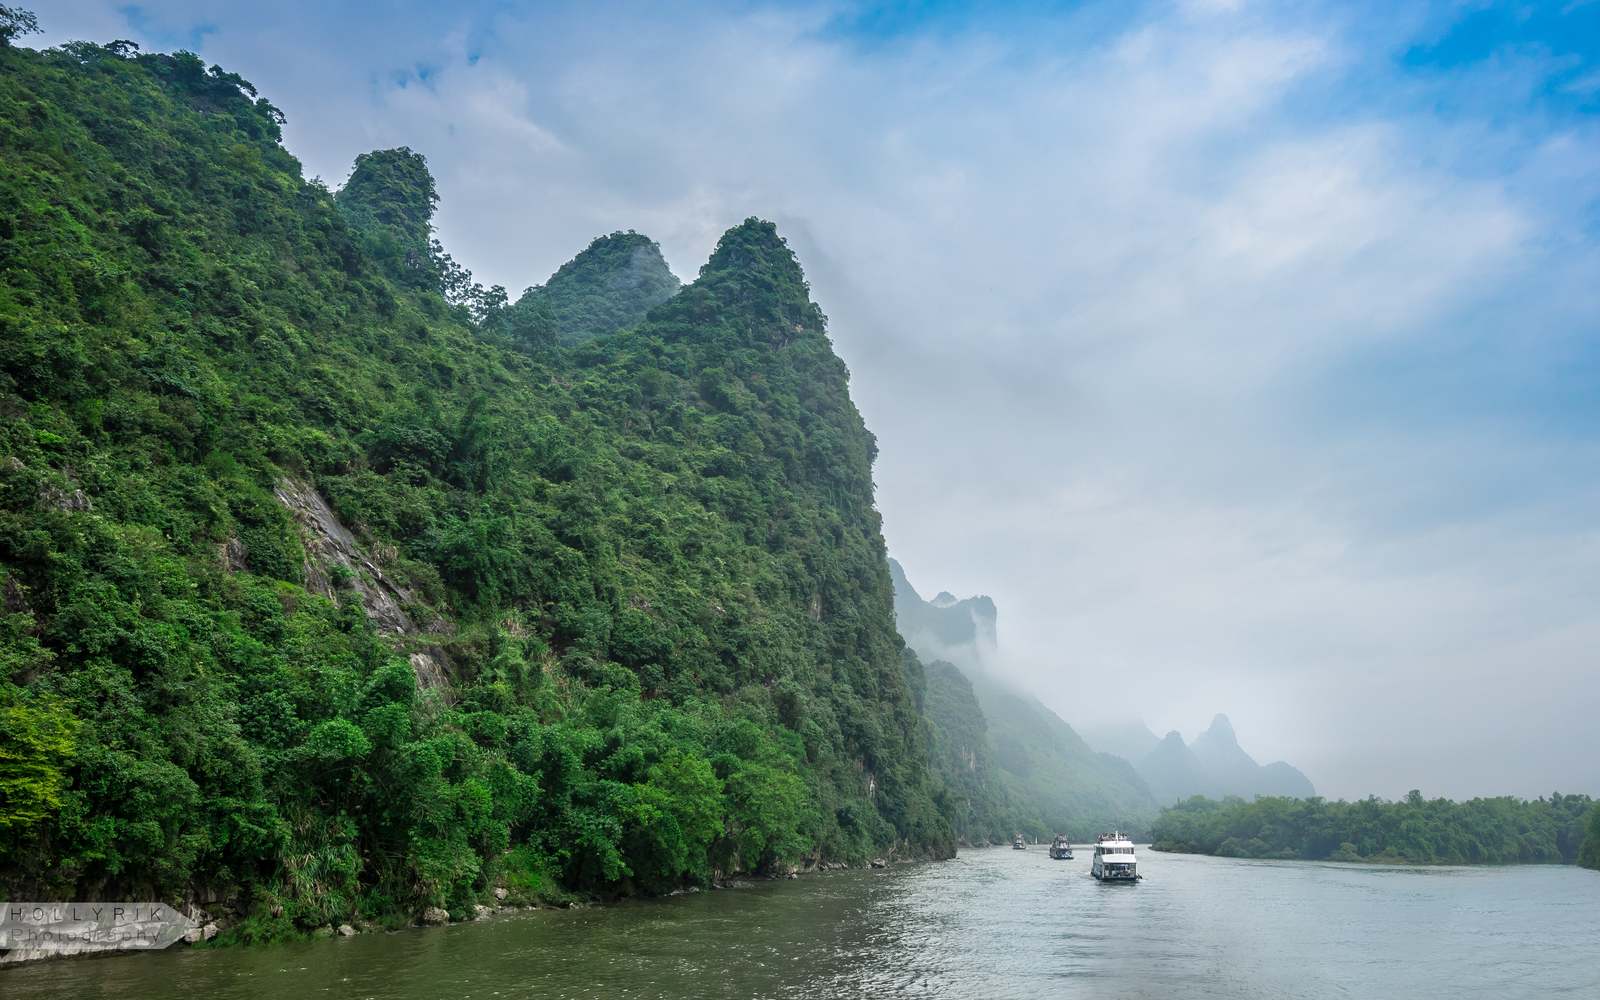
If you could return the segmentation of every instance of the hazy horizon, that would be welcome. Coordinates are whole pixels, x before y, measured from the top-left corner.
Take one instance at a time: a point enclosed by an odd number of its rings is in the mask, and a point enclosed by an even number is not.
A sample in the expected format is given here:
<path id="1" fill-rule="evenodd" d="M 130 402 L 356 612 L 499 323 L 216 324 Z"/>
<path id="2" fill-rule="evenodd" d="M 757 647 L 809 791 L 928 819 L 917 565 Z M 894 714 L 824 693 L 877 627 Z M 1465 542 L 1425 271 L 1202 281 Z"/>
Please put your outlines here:
<path id="1" fill-rule="evenodd" d="M 427 155 L 440 189 L 439 239 L 486 284 L 535 285 L 600 233 L 633 228 L 659 241 L 676 274 L 690 280 L 722 231 L 750 214 L 774 220 L 800 256 L 880 452 L 875 475 L 889 548 L 921 591 L 994 597 L 1007 670 L 1073 724 L 1137 715 L 1155 732 L 1193 735 L 1223 711 L 1258 761 L 1289 760 L 1327 796 L 1600 793 L 1600 767 L 1586 741 L 1598 705 L 1600 462 L 1600 168 L 1600 3 L 1527 10 L 1505 6 L 1209 2 L 1000 6 L 980 16 L 931 5 L 878 11 L 848 3 L 742 5 L 675 13 L 639 6 L 559 5 L 524 14 L 493 6 L 231 5 L 65 1 L 36 11 L 46 34 L 25 44 L 130 38 L 153 50 L 188 49 L 243 76 L 286 113 L 285 146 L 335 188 L 359 152 L 405 144 Z M 1132 712 L 1096 701 L 1093 681 L 1110 673 L 1131 691 Z"/>

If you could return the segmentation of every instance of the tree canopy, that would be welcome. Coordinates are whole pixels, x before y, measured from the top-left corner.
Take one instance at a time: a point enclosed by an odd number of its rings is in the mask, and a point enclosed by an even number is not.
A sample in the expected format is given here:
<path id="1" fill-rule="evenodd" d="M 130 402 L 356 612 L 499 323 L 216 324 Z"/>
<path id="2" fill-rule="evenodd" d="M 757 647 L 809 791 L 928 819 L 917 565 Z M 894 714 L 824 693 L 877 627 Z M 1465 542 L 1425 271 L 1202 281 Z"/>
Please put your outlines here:
<path id="1" fill-rule="evenodd" d="M 338 195 L 309 180 L 280 143 L 282 116 L 243 79 L 188 54 L 138 54 L 132 46 L 76 43 L 52 51 L 0 48 L 0 528 L 0 891 L 13 897 L 206 899 L 237 915 L 231 937 L 269 936 L 357 917 L 404 919 L 432 904 L 463 912 L 497 885 L 525 897 L 665 891 L 729 872 L 768 872 L 816 861 L 950 853 L 954 839 L 902 657 L 870 471 L 874 448 L 794 255 L 771 224 L 751 219 L 729 230 L 696 282 L 605 335 L 562 347 L 548 308 L 509 304 L 449 259 L 429 229 L 437 193 L 423 157 L 405 148 L 365 154 Z"/>
<path id="2" fill-rule="evenodd" d="M 1580 859 L 1586 821 L 1592 828 L 1593 802 L 1588 796 L 1555 794 L 1532 801 L 1501 797 L 1456 802 L 1445 799 L 1427 800 L 1415 789 L 1397 803 L 1371 798 L 1354 802 L 1264 797 L 1248 802 L 1235 798 L 1218 801 L 1196 796 L 1162 812 L 1153 826 L 1153 846 L 1158 850 L 1257 858 L 1456 864 L 1537 862 L 1572 863 Z"/>

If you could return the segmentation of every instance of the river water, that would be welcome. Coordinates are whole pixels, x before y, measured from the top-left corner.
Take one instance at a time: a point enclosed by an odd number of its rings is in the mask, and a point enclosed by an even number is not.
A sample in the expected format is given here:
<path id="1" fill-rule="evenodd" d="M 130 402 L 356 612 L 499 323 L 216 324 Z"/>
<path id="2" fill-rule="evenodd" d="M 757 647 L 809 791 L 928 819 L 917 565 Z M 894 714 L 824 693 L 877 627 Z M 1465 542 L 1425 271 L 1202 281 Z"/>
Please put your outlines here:
<path id="1" fill-rule="evenodd" d="M 1073 861 L 1053 862 L 1040 848 L 966 850 L 954 861 L 873 871 L 834 872 L 653 901 L 573 911 L 532 911 L 477 923 L 249 949 L 190 950 L 37 964 L 0 971 L 0 996 L 23 998 L 165 997 L 309 1000 L 324 997 L 490 1000 L 494 998 L 943 998 L 1122 997 L 1135 998 L 1600 997 L 1600 873 L 1568 867 L 1406 868 L 1297 862 L 1260 862 L 1140 852 L 1146 879 L 1138 885 L 1100 885 L 1087 876 L 1087 849 Z"/>

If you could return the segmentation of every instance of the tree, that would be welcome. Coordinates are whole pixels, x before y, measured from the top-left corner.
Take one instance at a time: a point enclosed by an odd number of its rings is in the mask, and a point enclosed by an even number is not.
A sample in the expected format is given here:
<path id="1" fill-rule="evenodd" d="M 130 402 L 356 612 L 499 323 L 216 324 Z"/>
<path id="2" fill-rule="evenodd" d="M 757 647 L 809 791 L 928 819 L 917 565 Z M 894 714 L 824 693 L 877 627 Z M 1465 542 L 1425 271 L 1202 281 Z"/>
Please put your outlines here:
<path id="1" fill-rule="evenodd" d="M 1586 868 L 1600 869 L 1600 802 L 1591 809 L 1584 840 L 1578 856 L 1578 863 Z"/>
<path id="2" fill-rule="evenodd" d="M 19 7 L 0 5 L 0 46 L 9 45 L 15 39 L 23 35 L 41 32 L 36 16 L 31 12 Z"/>
<path id="3" fill-rule="evenodd" d="M 6 684 L 0 692 L 0 832 L 35 825 L 59 808 L 67 781 L 65 770 L 74 755 L 77 720 L 57 701 L 44 698 L 28 698 L 19 688 Z"/>
<path id="4" fill-rule="evenodd" d="M 433 904 L 468 912 L 505 880 L 541 894 L 658 892 L 723 871 L 785 868 L 806 856 L 861 862 L 889 849 L 946 853 L 912 682 L 902 667 L 870 468 L 873 446 L 792 254 L 769 224 L 739 226 L 692 293 L 656 302 L 675 282 L 643 236 L 622 241 L 579 282 L 609 334 L 561 347 L 548 301 L 509 304 L 502 288 L 481 289 L 430 237 L 436 187 L 421 157 L 403 148 L 364 156 L 339 196 L 305 177 L 281 142 L 276 112 L 243 81 L 193 56 L 8 48 L 0 52 L 0 107 L 32 109 L 8 119 L 0 176 L 6 262 L 0 273 L 0 673 L 0 895 L 130 893 L 177 898 L 198 884 L 220 890 L 249 940 L 359 917 L 398 918 Z"/>

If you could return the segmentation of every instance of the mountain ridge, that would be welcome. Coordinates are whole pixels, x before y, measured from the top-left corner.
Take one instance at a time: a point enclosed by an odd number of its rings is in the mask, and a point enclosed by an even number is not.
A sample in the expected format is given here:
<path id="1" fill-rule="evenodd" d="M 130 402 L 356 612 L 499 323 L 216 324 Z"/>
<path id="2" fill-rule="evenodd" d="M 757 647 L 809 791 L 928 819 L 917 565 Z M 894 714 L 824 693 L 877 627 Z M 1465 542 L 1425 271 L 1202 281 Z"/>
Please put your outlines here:
<path id="1" fill-rule="evenodd" d="M 1262 765 L 1241 748 L 1231 722 L 1225 714 L 1217 713 L 1208 728 L 1187 744 L 1180 733 L 1173 730 L 1148 751 L 1132 759 L 1160 803 L 1167 805 L 1197 795 L 1220 798 L 1230 796 L 1250 798 L 1260 795 L 1268 795 L 1310 798 L 1316 794 L 1314 787 L 1302 772 L 1285 762 L 1277 761 Z"/>
<path id="2" fill-rule="evenodd" d="M 932 601 L 921 598 L 897 560 L 889 560 L 895 587 L 897 623 L 907 642 L 926 658 L 951 660 L 970 677 L 985 713 L 1017 722 L 1013 727 L 994 726 L 997 752 L 1003 744 L 1016 747 L 1013 754 L 996 756 L 1003 766 L 1032 770 L 1012 733 L 1030 730 L 1041 744 L 1055 747 L 1054 753 L 1067 757 L 1095 752 L 1113 758 L 1137 775 L 1137 787 L 1147 789 L 1153 803 L 1165 805 L 1196 795 L 1226 796 L 1285 795 L 1309 799 L 1316 791 L 1302 773 L 1283 761 L 1260 765 L 1239 747 L 1230 719 L 1218 712 L 1207 729 L 1190 745 L 1176 731 L 1158 739 L 1140 720 L 1113 721 L 1082 733 L 1030 695 L 996 679 L 990 662 L 997 659 L 997 608 L 988 596 L 958 599 L 944 590 Z M 1057 735 L 1017 720 L 1041 719 L 1041 712 L 1057 718 L 1065 729 Z"/>
<path id="3" fill-rule="evenodd" d="M 565 344 L 575 344 L 620 331 L 641 322 L 649 311 L 677 294 L 683 286 L 664 260 L 658 244 L 646 236 L 631 230 L 596 237 L 585 249 L 559 267 L 544 284 L 527 288 L 515 305 L 521 310 L 540 310 L 547 314 L 555 337 Z"/>
<path id="4" fill-rule="evenodd" d="M 497 289 L 483 290 L 432 238 L 433 184 L 423 156 L 404 148 L 365 153 L 338 195 L 308 179 L 281 143 L 283 116 L 245 81 L 190 54 L 136 54 L 127 46 L 74 43 L 45 52 L 0 45 L 0 413 L 0 664 L 0 893 L 13 898 L 144 898 L 203 905 L 222 918 L 225 940 L 261 940 L 359 920 L 401 921 L 442 908 L 460 917 L 506 893 L 515 902 L 662 893 L 731 876 L 887 856 L 948 856 L 954 845 L 901 650 L 870 470 L 876 450 L 794 255 L 772 225 L 752 218 L 729 228 L 695 283 L 622 328 L 567 347 Z"/>

